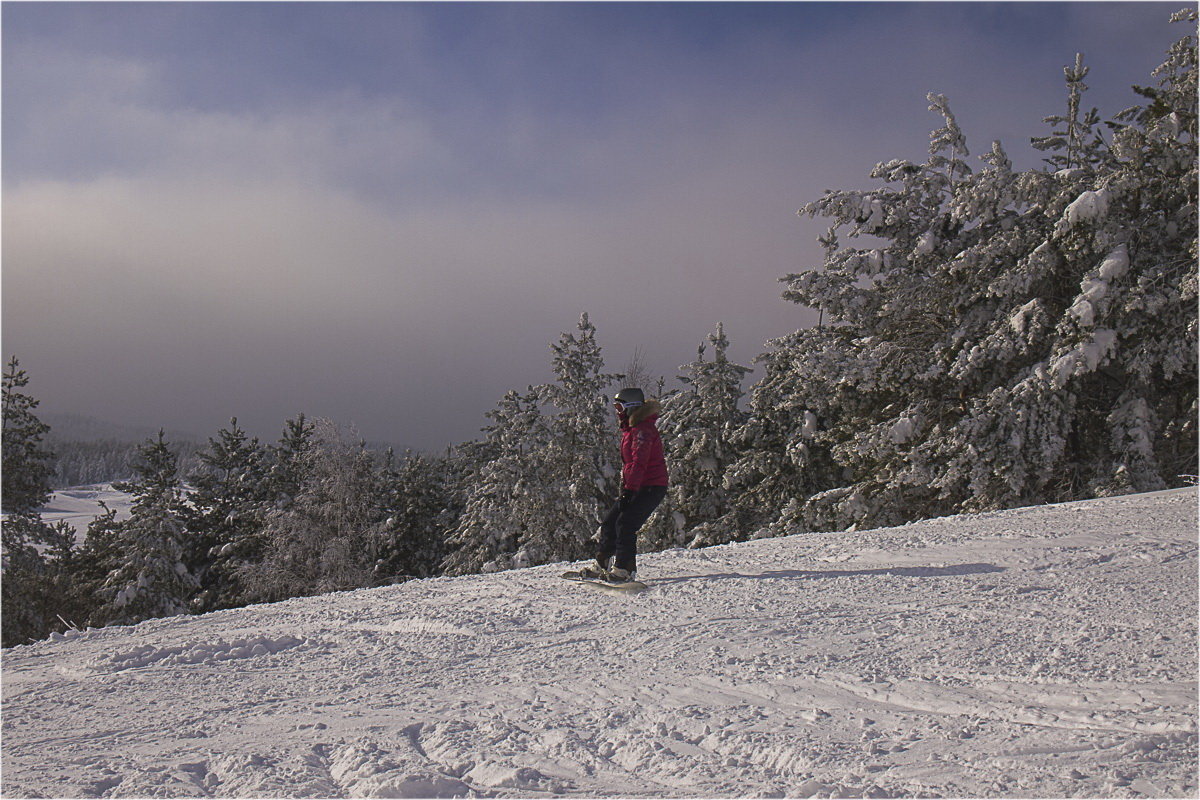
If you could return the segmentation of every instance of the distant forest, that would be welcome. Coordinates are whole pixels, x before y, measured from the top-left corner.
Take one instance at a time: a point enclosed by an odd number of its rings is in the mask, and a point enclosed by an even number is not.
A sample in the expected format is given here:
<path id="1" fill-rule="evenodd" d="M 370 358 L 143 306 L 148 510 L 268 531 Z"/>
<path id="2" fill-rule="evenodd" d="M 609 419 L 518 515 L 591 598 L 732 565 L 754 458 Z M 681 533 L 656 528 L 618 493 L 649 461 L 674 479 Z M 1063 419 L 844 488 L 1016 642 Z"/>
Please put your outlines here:
<path id="1" fill-rule="evenodd" d="M 133 464 L 136 459 L 141 442 L 108 440 L 92 441 L 66 441 L 48 437 L 48 445 L 54 456 L 54 472 L 50 484 L 52 489 L 129 480 L 134 474 Z M 200 464 L 196 455 L 201 446 L 193 442 L 177 441 L 172 444 L 179 456 L 181 468 L 190 472 Z"/>
<path id="2" fill-rule="evenodd" d="M 49 428 L 45 436 L 46 449 L 50 452 L 53 471 L 49 481 L 52 489 L 129 480 L 133 475 L 138 448 L 147 440 L 157 435 L 157 429 L 140 426 L 121 425 L 78 414 L 46 412 L 38 416 Z M 181 467 L 189 471 L 199 464 L 195 454 L 201 446 L 201 438 L 183 431 L 166 430 L 165 434 L 171 440 L 180 460 Z"/>
<path id="3" fill-rule="evenodd" d="M 158 429 L 123 425 L 77 414 L 44 413 L 37 416 L 50 428 L 46 435 L 46 444 L 54 470 L 50 478 L 50 488 L 55 489 L 131 480 L 136 470 L 138 451 L 148 440 L 157 437 Z M 191 476 L 201 465 L 199 454 L 204 448 L 204 439 L 192 433 L 167 429 L 164 433 L 179 460 L 180 475 Z M 379 441 L 367 441 L 365 449 L 380 453 L 393 449 L 400 453 L 404 448 Z"/>
<path id="4" fill-rule="evenodd" d="M 134 439 L 69 439 L 56 436 L 57 428 L 52 426 L 45 440 L 53 457 L 54 471 L 49 483 L 52 489 L 127 481 L 133 478 L 139 451 L 151 434 Z M 172 448 L 178 455 L 180 472 L 185 475 L 193 474 L 202 464 L 200 456 L 204 444 L 188 438 L 171 438 Z M 382 453 L 390 448 L 388 444 L 369 442 L 365 445 L 368 450 Z"/>

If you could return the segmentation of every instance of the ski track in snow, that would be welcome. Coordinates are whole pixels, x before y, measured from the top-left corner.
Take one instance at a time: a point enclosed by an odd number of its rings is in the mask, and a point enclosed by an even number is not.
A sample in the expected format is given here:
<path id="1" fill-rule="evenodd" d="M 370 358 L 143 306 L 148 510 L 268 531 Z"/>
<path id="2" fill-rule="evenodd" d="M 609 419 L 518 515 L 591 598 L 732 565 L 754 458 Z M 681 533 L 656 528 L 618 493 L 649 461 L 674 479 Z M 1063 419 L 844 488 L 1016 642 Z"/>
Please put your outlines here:
<path id="1" fill-rule="evenodd" d="M 490 575 L 437 579 L 75 634 L 5 652 L 3 664 L 3 797 L 451 797 L 455 796 L 802 797 L 992 796 L 997 797 L 1196 797 L 1197 791 L 1197 495 L 1190 489 L 928 521 L 874 532 L 814 534 L 642 556 L 649 592 L 621 597 L 557 579 L 563 564 Z"/>

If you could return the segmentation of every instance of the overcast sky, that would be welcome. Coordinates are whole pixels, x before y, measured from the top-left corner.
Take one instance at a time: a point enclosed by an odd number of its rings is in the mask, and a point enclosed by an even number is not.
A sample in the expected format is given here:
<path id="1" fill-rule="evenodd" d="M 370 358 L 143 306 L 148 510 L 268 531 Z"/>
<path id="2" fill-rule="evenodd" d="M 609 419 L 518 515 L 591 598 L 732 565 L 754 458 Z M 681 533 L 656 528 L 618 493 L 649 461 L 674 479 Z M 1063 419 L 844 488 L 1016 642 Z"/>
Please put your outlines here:
<path id="1" fill-rule="evenodd" d="M 620 372 L 640 346 L 650 371 L 673 378 L 716 324 L 724 321 L 734 359 L 747 365 L 774 338 L 815 323 L 814 314 L 780 299 L 780 277 L 820 263 L 821 220 L 799 219 L 795 210 L 830 189 L 867 187 L 873 164 L 894 158 L 923 159 L 939 117 L 927 110 L 926 92 L 947 94 L 975 158 L 1000 138 L 1019 169 L 1039 163 L 1027 140 L 1048 131 L 1041 118 L 1066 109 L 1062 69 L 1081 51 L 1091 69 L 1085 103 L 1107 117 L 1138 101 L 1131 84 L 1149 85 L 1167 46 L 1186 32 L 1167 22 L 1175 3 L 873 3 L 665 4 L 151 3 L 3 3 L 3 352 L 20 358 L 43 409 L 211 435 L 232 417 L 270 441 L 299 412 L 354 424 L 365 438 L 430 449 L 473 439 L 503 392 L 550 380 L 551 344 L 589 311 L 610 369 Z"/>

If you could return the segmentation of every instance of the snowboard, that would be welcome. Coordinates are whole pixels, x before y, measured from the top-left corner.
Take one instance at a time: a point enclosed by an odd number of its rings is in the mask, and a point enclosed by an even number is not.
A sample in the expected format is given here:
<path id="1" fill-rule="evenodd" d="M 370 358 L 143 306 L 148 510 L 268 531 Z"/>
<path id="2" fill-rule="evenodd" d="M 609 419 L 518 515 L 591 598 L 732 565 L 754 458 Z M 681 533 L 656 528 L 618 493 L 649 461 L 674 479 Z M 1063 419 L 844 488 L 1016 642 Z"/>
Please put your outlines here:
<path id="1" fill-rule="evenodd" d="M 643 591 L 649 588 L 648 584 L 640 581 L 612 582 L 597 578 L 586 577 L 577 571 L 569 571 L 562 574 L 562 578 L 569 581 L 595 586 L 607 590 L 620 593 L 634 593 Z"/>

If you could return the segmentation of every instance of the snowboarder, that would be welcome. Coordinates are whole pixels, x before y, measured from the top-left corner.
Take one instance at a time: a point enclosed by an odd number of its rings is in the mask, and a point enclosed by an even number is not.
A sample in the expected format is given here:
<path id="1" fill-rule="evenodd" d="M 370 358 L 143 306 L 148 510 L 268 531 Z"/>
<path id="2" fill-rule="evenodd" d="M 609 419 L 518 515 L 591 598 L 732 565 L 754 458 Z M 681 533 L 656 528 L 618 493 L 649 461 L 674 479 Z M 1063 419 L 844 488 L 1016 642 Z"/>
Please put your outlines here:
<path id="1" fill-rule="evenodd" d="M 641 388 L 624 388 L 616 394 L 614 404 L 621 431 L 622 487 L 620 498 L 610 510 L 600 527 L 596 567 L 586 567 L 580 572 L 586 577 L 600 577 L 618 584 L 632 581 L 636 572 L 637 532 L 666 496 L 668 477 L 661 438 L 655 424 L 661 411 L 661 403 L 652 399 L 647 401 Z"/>

